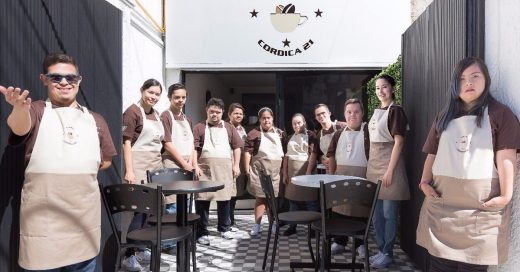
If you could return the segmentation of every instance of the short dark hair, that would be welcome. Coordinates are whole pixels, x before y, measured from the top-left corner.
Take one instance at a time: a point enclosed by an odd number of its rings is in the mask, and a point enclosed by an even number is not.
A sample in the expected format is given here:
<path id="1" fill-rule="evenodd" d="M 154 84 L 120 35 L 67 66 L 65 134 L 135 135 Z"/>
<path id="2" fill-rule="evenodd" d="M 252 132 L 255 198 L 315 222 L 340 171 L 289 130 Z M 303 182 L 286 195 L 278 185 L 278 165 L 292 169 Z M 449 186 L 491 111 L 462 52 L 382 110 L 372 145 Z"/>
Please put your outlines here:
<path id="1" fill-rule="evenodd" d="M 167 92 L 168 98 L 171 98 L 174 92 L 175 91 L 181 89 L 187 90 L 184 84 L 180 83 L 176 83 L 171 85 L 168 87 L 168 94 Z"/>
<path id="2" fill-rule="evenodd" d="M 359 104 L 361 109 L 362 113 L 364 113 L 364 107 L 360 99 L 356 98 L 352 98 L 347 100 L 346 101 L 344 105 L 345 110 L 346 108 L 346 106 L 350 104 Z"/>
<path id="3" fill-rule="evenodd" d="M 244 114 L 245 114 L 245 110 L 243 106 L 239 103 L 234 103 L 230 104 L 230 105 L 228 109 L 228 115 L 229 115 L 236 109 L 241 109 Z"/>
<path id="4" fill-rule="evenodd" d="M 42 70 L 44 75 L 48 73 L 48 68 L 53 65 L 60 63 L 65 63 L 74 65 L 76 69 L 78 76 L 79 74 L 79 70 L 77 65 L 73 58 L 63 53 L 55 52 L 46 55 L 43 61 Z"/>
<path id="5" fill-rule="evenodd" d="M 222 99 L 218 98 L 212 98 L 207 102 L 206 109 L 207 109 L 212 106 L 215 106 L 223 110 L 224 112 L 225 105 Z"/>
<path id="6" fill-rule="evenodd" d="M 326 104 L 320 103 L 321 104 L 317 104 L 314 108 L 314 110 L 315 110 L 321 107 L 325 107 L 330 113 L 330 110 L 328 106 Z"/>
<path id="7" fill-rule="evenodd" d="M 151 87 L 155 86 L 159 86 L 161 92 L 162 94 L 162 86 L 158 80 L 152 78 L 147 80 L 146 80 L 140 88 L 140 90 L 141 92 Z"/>

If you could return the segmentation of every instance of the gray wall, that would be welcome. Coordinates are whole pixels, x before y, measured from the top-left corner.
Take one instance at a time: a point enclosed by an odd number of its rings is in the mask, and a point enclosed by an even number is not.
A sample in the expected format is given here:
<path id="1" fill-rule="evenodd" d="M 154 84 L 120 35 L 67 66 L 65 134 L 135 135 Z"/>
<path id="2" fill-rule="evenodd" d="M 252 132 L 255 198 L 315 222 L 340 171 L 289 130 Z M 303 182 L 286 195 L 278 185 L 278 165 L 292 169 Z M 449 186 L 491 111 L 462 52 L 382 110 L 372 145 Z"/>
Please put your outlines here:
<path id="1" fill-rule="evenodd" d="M 402 72 L 403 106 L 409 120 L 411 131 L 407 134 L 405 152 L 408 177 L 410 182 L 411 200 L 404 202 L 401 213 L 401 247 L 421 269 L 425 269 L 427 264 L 427 253 L 423 248 L 416 245 L 416 229 L 420 210 L 424 197 L 417 185 L 421 178 L 423 165 L 426 155 L 421 151 L 431 125 L 438 112 L 442 109 L 446 101 L 448 88 L 452 70 L 457 61 L 467 56 L 478 56 L 483 58 L 484 34 L 484 1 L 474 0 L 435 0 L 426 10 L 409 28 L 403 35 L 402 62 Z"/>
<path id="2" fill-rule="evenodd" d="M 0 86 L 17 85 L 30 90 L 33 100 L 46 99 L 46 90 L 38 80 L 44 55 L 48 52 L 64 51 L 76 59 L 83 78 L 81 93 L 77 95 L 79 102 L 104 116 L 108 123 L 116 147 L 120 153 L 121 125 L 122 37 L 122 20 L 120 11 L 103 0 L 57 0 L 49 1 L 1 0 L 0 5 Z M 18 255 L 19 212 L 20 192 L 23 181 L 23 147 L 15 148 L 6 146 L 9 130 L 6 124 L 6 119 L 12 108 L 1 97 L 0 102 L 0 149 L 3 153 L 0 167 L 0 271 L 18 271 L 17 259 Z M 118 182 L 120 174 L 120 157 L 115 157 L 112 168 L 99 175 L 99 180 L 105 184 Z M 103 215 L 103 240 L 112 233 L 105 215 Z M 115 256 L 113 247 L 109 246 L 106 251 L 113 251 L 112 255 Z M 101 272 L 101 257 L 97 268 Z M 114 269 L 103 269 L 108 272 Z"/>

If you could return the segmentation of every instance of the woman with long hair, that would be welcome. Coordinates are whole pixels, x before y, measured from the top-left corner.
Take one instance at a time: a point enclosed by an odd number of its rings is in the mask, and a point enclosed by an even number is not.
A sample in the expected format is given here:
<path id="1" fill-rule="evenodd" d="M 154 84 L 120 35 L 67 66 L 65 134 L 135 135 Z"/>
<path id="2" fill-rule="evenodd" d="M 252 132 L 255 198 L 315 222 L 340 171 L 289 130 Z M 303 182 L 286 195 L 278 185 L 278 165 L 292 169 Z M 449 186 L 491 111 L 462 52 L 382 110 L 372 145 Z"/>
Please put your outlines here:
<path id="1" fill-rule="evenodd" d="M 434 121 L 422 151 L 427 154 L 419 187 L 425 195 L 417 230 L 417 243 L 428 250 L 430 257 L 430 271 L 487 271 L 487 266 L 503 263 L 507 258 L 510 223 L 510 202 L 513 191 L 513 184 L 516 174 L 516 150 L 520 149 L 520 126 L 516 117 L 510 109 L 493 98 L 489 91 L 491 80 L 487 67 L 480 58 L 468 57 L 458 62 L 453 71 L 447 104 Z"/>

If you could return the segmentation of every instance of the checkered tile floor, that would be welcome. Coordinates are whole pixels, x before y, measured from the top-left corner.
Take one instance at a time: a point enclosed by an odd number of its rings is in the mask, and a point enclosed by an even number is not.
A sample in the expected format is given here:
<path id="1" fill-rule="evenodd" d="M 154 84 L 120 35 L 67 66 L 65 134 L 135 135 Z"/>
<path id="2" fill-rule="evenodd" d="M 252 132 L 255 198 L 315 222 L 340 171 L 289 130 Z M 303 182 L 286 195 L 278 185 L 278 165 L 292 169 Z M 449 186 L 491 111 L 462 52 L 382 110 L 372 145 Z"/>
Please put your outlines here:
<path id="1" fill-rule="evenodd" d="M 216 213 L 211 213 L 210 218 L 210 246 L 197 245 L 197 267 L 200 272 L 255 271 L 261 271 L 267 234 L 267 229 L 268 225 L 266 216 L 264 216 L 263 231 L 259 236 L 252 238 L 248 233 L 253 223 L 253 215 L 248 213 L 235 215 L 235 220 L 236 226 L 240 229 L 235 234 L 237 238 L 230 240 L 226 240 L 220 237 L 216 229 Z M 289 237 L 280 236 L 274 271 L 290 271 L 289 264 L 291 260 L 299 260 L 305 262 L 310 262 L 311 258 L 308 250 L 306 238 L 306 226 L 298 226 L 296 235 L 292 235 Z M 394 254 L 394 263 L 390 265 L 387 269 L 380 269 L 376 271 L 421 271 L 415 267 L 406 254 L 397 245 Z M 162 255 L 163 262 L 161 266 L 161 271 L 175 271 L 175 257 L 164 253 Z M 349 262 L 351 255 L 349 249 L 347 252 L 333 256 L 333 261 L 345 262 Z M 375 244 L 373 240 L 369 245 L 369 251 L 374 255 L 377 251 Z M 313 269 L 296 269 L 296 271 L 313 271 Z M 269 257 L 266 269 L 268 272 L 270 259 Z M 358 256 L 357 262 L 363 262 Z M 281 227 L 282 233 L 286 227 Z M 274 239 L 274 234 L 271 243 L 271 245 Z M 169 264 L 170 270 L 167 269 Z"/>

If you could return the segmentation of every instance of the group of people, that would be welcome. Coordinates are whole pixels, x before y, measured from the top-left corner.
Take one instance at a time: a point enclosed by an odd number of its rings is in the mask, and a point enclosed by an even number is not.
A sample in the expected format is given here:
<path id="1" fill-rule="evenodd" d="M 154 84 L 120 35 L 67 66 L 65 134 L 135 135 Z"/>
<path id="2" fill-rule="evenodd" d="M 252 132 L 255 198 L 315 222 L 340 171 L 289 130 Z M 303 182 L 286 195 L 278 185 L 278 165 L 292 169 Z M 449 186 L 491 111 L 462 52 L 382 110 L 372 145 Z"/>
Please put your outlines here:
<path id="1" fill-rule="evenodd" d="M 227 110 L 228 122 L 223 120 L 225 105 L 221 99 L 211 97 L 206 105 L 206 120 L 195 125 L 183 112 L 189 91 L 180 83 L 168 87 L 169 108 L 160 114 L 154 108 L 163 91 L 160 83 L 154 79 L 145 80 L 140 90 L 141 98 L 125 110 L 123 117 L 124 183 L 147 183 L 146 171 L 164 168 L 179 168 L 193 172 L 197 179 L 224 183 L 224 189 L 216 192 L 196 194 L 195 211 L 201 218 L 196 232 L 198 244 L 210 245 L 208 226 L 210 201 L 216 201 L 218 218 L 217 229 L 224 239 L 234 239 L 234 210 L 237 197 L 247 192 L 255 197 L 254 224 L 249 234 L 256 237 L 261 231 L 261 221 L 266 209 L 266 200 L 260 185 L 260 176 L 266 174 L 271 176 L 276 196 L 288 198 L 290 210 L 319 210 L 318 190 L 297 186 L 290 182 L 293 176 L 314 174 L 318 163 L 324 165 L 326 173 L 362 177 L 374 182 L 381 180 L 382 184 L 373 216 L 373 223 L 378 252 L 369 258 L 372 267 L 384 268 L 393 262 L 393 250 L 398 227 L 399 202 L 410 198 L 409 185 L 402 156 L 409 122 L 402 107 L 394 103 L 395 80 L 389 75 L 380 75 L 376 81 L 376 94 L 380 104 L 367 123 L 363 122 L 365 112 L 362 101 L 348 98 L 344 106 L 345 122 L 331 121 L 331 113 L 326 104 L 317 104 L 313 114 L 322 127 L 318 132 L 307 130 L 305 116 L 298 112 L 291 119 L 293 134 L 289 136 L 274 125 L 274 112 L 265 106 L 258 111 L 259 124 L 247 132 L 241 124 L 246 110 L 238 103 L 231 104 Z M 428 250 L 430 257 L 430 271 L 486 271 L 487 266 L 504 262 L 507 257 L 513 182 L 516 175 L 516 153 L 520 146 L 520 126 L 516 117 L 510 109 L 493 98 L 488 90 L 491 80 L 486 65 L 478 58 L 469 57 L 460 61 L 454 69 L 446 106 L 435 119 L 423 148 L 427 155 L 419 187 L 425 196 L 417 229 L 417 243 Z M 0 86 L 0 90 L 13 109 L 7 120 L 10 130 L 9 145 L 25 144 L 26 169 L 20 209 L 20 266 L 28 271 L 94 271 L 101 238 L 101 203 L 96 179 L 98 171 L 108 168 L 116 151 L 106 122 L 102 117 L 79 104 L 76 99 L 82 77 L 74 60 L 65 54 L 53 53 L 45 57 L 40 78 L 48 93 L 47 101 L 32 101 L 27 90 Z M 345 205 L 334 209 L 335 216 L 366 217 L 369 211 L 366 207 Z M 139 269 L 139 260 L 147 258 L 145 252 L 129 252 L 125 260 L 128 269 Z M 122 221 L 123 232 L 143 224 L 143 217 L 129 213 Z M 331 249 L 332 253 L 343 252 L 347 237 L 336 237 Z M 173 213 L 176 209 L 174 198 L 166 197 L 166 212 Z M 284 232 L 287 236 L 296 233 L 296 226 L 290 224 Z M 358 254 L 367 254 L 359 247 Z"/>

